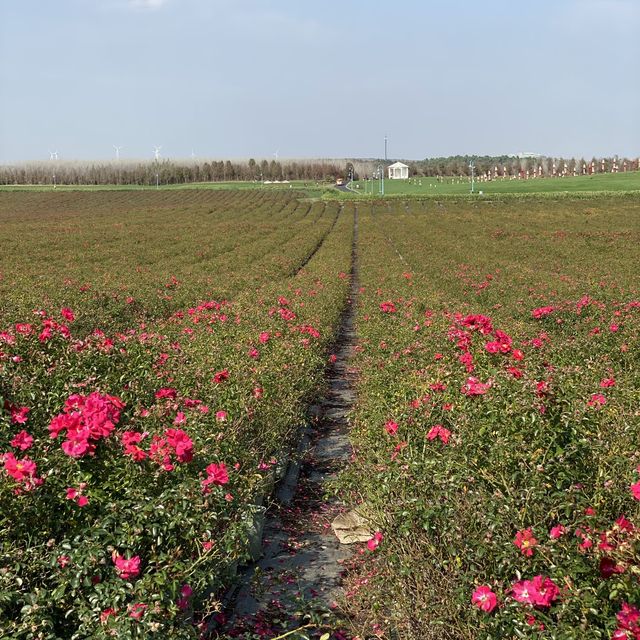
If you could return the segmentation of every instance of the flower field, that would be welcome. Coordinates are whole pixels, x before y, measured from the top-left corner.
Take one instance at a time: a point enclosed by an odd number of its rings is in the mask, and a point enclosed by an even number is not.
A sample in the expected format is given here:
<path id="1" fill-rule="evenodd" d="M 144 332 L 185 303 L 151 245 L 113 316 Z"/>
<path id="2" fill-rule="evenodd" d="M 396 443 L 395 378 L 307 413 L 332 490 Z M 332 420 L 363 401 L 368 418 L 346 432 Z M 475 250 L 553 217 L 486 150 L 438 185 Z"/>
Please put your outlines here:
<path id="1" fill-rule="evenodd" d="M 339 205 L 302 203 L 288 194 L 195 192 L 35 193 L 0 194 L 0 296 L 0 475 L 0 636 L 9 638 L 198 637 L 208 615 L 219 613 L 219 596 L 247 556 L 264 500 L 283 467 L 309 404 L 321 385 L 328 352 L 348 290 L 353 230 L 353 210 Z"/>
<path id="2" fill-rule="evenodd" d="M 379 532 L 350 575 L 346 602 L 361 635 L 410 638 L 640 639 L 640 377 L 640 295 L 637 262 L 640 231 L 638 198 L 602 197 L 591 199 L 504 199 L 491 202 L 417 201 L 359 206 L 360 309 L 357 326 L 361 347 L 355 363 L 360 368 L 359 397 L 352 437 L 356 453 L 340 484 L 356 502 L 364 502 Z"/>
<path id="3" fill-rule="evenodd" d="M 391 638 L 637 640 L 640 636 L 640 298 L 637 262 L 640 239 L 637 196 L 503 198 L 492 200 L 305 201 L 294 191 L 153 191 L 0 192 L 0 625 L 0 636 L 24 640 L 68 638 L 199 638 L 211 620 L 223 620 L 221 598 L 241 563 L 250 558 L 264 504 L 295 445 L 309 406 L 319 393 L 350 285 L 355 216 L 358 221 L 358 344 L 354 361 L 358 398 L 352 419 L 353 457 L 334 487 L 348 505 L 364 504 L 375 532 L 348 568 L 344 609 L 357 636 Z"/>

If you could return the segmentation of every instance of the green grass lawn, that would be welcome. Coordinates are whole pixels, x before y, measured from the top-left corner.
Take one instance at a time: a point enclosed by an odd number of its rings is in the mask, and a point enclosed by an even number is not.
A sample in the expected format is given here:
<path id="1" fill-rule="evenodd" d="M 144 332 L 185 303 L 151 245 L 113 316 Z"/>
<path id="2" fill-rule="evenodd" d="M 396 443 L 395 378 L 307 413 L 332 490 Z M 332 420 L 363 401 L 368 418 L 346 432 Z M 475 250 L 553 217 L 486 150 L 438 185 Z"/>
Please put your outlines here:
<path id="1" fill-rule="evenodd" d="M 220 182 L 199 182 L 191 183 L 159 184 L 158 189 L 202 189 L 225 190 L 264 189 L 277 190 L 297 188 L 317 188 L 329 185 L 312 181 L 292 181 L 288 183 L 275 183 L 265 184 L 261 182 L 247 181 L 222 181 Z M 128 190 L 156 190 L 156 185 L 111 184 L 107 185 L 68 185 L 60 184 L 55 187 L 55 191 L 77 191 Z M 0 185 L 0 191 L 53 191 L 54 187 L 50 185 Z"/>
<path id="2" fill-rule="evenodd" d="M 629 191 L 640 190 L 640 171 L 614 174 L 597 174 L 590 176 L 520 180 L 497 180 L 489 182 L 475 182 L 475 191 L 485 194 L 508 193 L 528 193 L 598 191 Z M 385 195 L 458 195 L 469 194 L 471 185 L 467 178 L 462 179 L 446 177 L 441 180 L 429 177 L 407 180 L 384 180 Z M 373 186 L 373 195 L 379 195 L 380 189 L 379 181 L 368 182 L 361 180 L 352 185 L 361 194 L 370 194 Z"/>
<path id="3" fill-rule="evenodd" d="M 274 183 L 266 184 L 261 182 L 247 181 L 204 182 L 168 184 L 148 185 L 57 185 L 54 190 L 53 185 L 0 185 L 0 192 L 33 191 L 47 192 L 92 191 L 132 191 L 189 190 L 231 190 L 238 191 L 242 190 L 285 191 L 296 191 L 304 197 L 319 198 L 324 195 L 326 199 L 335 199 L 336 194 L 341 195 L 334 188 L 333 182 L 320 182 L 312 180 L 300 180 L 287 183 Z"/>

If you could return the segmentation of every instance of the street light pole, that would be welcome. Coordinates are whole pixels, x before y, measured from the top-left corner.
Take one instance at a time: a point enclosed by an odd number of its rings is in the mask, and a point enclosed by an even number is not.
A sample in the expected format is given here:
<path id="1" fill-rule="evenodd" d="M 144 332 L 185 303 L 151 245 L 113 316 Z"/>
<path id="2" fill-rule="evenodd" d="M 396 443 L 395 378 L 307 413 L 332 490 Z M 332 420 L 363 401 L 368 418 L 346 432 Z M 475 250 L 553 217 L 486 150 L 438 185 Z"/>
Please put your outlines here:
<path id="1" fill-rule="evenodd" d="M 52 162 L 52 175 L 53 187 L 55 190 L 57 185 L 56 182 L 56 166 L 58 158 L 58 152 L 56 151 L 54 152 L 50 152 L 50 159 Z"/>

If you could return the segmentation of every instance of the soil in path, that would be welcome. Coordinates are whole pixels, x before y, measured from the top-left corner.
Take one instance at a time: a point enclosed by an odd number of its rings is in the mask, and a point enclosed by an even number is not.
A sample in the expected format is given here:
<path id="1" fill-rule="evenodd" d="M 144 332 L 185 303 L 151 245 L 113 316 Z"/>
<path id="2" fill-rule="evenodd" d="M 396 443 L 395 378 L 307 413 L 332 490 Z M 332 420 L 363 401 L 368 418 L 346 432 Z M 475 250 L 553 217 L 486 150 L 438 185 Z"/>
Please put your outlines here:
<path id="1" fill-rule="evenodd" d="M 347 464 L 352 452 L 348 437 L 348 415 L 355 400 L 353 388 L 354 373 L 349 364 L 356 341 L 354 325 L 358 290 L 357 253 L 357 210 L 354 216 L 354 234 L 350 294 L 342 319 L 333 353 L 336 357 L 327 374 L 327 392 L 317 405 L 310 408 L 312 423 L 303 433 L 299 448 L 300 462 L 291 464 L 268 509 L 263 534 L 263 557 L 247 569 L 230 598 L 230 621 L 221 637 L 252 638 L 270 638 L 301 627 L 307 627 L 298 634 L 287 635 L 288 638 L 317 637 L 326 631 L 319 622 L 324 612 L 330 612 L 339 596 L 344 563 L 353 553 L 349 546 L 340 544 L 331 527 L 334 517 L 345 510 L 345 505 L 325 495 L 328 481 Z M 300 611 L 310 612 L 311 617 L 300 617 Z M 339 633 L 331 637 L 342 637 Z"/>

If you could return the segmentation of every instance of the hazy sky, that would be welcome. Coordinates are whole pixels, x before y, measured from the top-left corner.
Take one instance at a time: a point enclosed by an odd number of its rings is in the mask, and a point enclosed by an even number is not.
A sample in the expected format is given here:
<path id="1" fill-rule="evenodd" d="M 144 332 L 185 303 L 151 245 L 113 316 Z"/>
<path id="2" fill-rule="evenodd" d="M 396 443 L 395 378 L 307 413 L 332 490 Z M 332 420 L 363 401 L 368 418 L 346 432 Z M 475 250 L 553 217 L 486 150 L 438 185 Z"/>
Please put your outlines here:
<path id="1" fill-rule="evenodd" d="M 640 155 L 640 0 L 346 0 L 0 0 L 0 163 L 49 158 L 49 151 L 58 151 L 60 160 L 115 158 L 114 145 L 122 145 L 121 158 L 152 158 L 154 145 L 162 145 L 161 157 L 273 157 L 382 157 L 385 135 L 389 137 L 389 157 L 416 159 L 437 155 L 535 152 L 552 155 Z"/>

